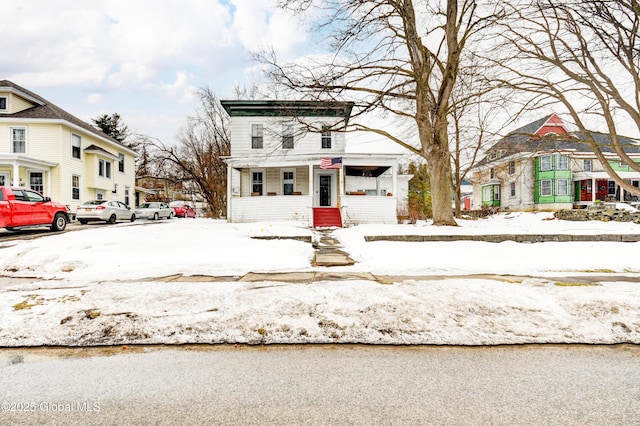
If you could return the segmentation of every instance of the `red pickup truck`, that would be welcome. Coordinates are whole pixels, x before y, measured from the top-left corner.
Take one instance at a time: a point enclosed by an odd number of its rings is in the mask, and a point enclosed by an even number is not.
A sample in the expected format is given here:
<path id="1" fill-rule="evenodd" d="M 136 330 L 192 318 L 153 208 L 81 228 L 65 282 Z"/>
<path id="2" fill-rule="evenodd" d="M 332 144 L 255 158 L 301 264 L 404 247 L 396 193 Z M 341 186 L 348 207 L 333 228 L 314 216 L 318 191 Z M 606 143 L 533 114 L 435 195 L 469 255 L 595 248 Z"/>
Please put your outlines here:
<path id="1" fill-rule="evenodd" d="M 14 230 L 25 227 L 44 226 L 49 226 L 52 231 L 63 231 L 69 221 L 67 210 L 63 204 L 52 202 L 50 198 L 30 189 L 22 188 L 4 187 L 0 187 L 0 228 L 5 228 L 8 230 Z"/>

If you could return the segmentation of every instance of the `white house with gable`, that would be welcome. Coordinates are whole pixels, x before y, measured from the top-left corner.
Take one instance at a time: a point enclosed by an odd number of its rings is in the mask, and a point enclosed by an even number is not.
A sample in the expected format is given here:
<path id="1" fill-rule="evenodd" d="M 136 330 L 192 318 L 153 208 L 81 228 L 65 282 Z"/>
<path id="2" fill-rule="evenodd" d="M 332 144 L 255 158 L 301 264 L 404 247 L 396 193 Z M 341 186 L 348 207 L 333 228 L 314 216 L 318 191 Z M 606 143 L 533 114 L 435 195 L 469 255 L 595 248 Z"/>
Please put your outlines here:
<path id="1" fill-rule="evenodd" d="M 397 163 L 402 154 L 358 154 L 345 152 L 345 133 L 341 131 L 349 120 L 353 103 L 329 101 L 282 101 L 224 100 L 221 104 L 230 117 L 231 155 L 225 159 L 228 166 L 227 205 L 227 220 L 232 222 L 275 221 L 304 221 L 315 227 L 336 227 L 365 223 L 397 223 L 398 191 Z M 351 180 L 364 177 L 376 179 L 384 174 L 391 178 L 391 186 L 383 190 L 353 191 L 361 185 L 352 184 Z"/>

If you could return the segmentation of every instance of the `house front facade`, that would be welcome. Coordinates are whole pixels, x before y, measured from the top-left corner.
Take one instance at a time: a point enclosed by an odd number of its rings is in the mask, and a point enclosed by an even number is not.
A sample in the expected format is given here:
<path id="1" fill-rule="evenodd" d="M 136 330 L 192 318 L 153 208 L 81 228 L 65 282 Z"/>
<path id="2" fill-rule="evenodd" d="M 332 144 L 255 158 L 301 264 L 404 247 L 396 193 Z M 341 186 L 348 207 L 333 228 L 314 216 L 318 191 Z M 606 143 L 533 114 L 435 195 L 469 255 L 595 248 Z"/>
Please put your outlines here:
<path id="1" fill-rule="evenodd" d="M 487 151 L 487 155 L 473 168 L 473 208 L 492 207 L 508 210 L 556 210 L 585 206 L 600 201 L 637 203 L 638 196 L 626 191 L 608 176 L 603 165 L 584 141 L 584 135 L 568 132 L 559 116 L 553 114 L 510 133 Z M 640 187 L 640 174 L 621 162 L 611 147 L 611 138 L 605 134 L 590 132 L 592 136 L 600 146 L 609 164 L 626 182 L 635 187 Z M 634 162 L 640 162 L 640 146 L 635 139 L 620 138 L 625 151 Z"/>
<path id="2" fill-rule="evenodd" d="M 220 102 L 230 117 L 231 155 L 227 159 L 227 219 L 232 222 L 277 221 L 301 221 L 313 226 L 339 226 L 363 223 L 397 223 L 397 154 L 354 154 L 345 152 L 345 134 L 340 131 L 349 120 L 353 103 L 343 102 L 285 101 L 233 101 Z M 351 185 L 350 179 L 357 177 L 378 178 L 386 172 L 390 175 L 391 187 L 383 191 L 379 185 L 365 192 L 354 190 L 358 185 Z"/>
<path id="3" fill-rule="evenodd" d="M 26 187 L 41 192 L 54 200 L 65 204 L 74 212 L 78 204 L 93 199 L 115 199 L 133 207 L 135 188 L 135 152 L 112 138 L 32 92 L 8 80 L 0 80 L 0 185 Z"/>

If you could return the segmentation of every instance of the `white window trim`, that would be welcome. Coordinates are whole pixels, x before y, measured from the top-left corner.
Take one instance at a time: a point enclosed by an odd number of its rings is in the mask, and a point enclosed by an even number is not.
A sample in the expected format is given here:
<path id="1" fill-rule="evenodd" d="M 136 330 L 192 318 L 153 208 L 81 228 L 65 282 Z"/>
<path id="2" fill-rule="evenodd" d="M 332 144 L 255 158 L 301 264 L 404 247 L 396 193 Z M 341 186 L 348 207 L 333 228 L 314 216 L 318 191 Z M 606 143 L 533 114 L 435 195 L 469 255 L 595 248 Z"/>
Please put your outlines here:
<path id="1" fill-rule="evenodd" d="M 290 168 L 286 169 L 281 169 L 280 178 L 280 187 L 282 191 L 282 195 L 286 195 L 284 193 L 284 173 L 287 172 L 292 172 L 293 174 L 293 191 L 291 192 L 295 192 L 296 184 L 296 169 L 294 168 Z"/>
<path id="2" fill-rule="evenodd" d="M 509 192 L 510 194 L 510 198 L 515 198 L 517 195 L 517 189 L 516 182 L 510 182 Z"/>
<path id="3" fill-rule="evenodd" d="M 321 149 L 333 149 L 333 133 L 330 129 L 330 126 L 326 125 L 322 127 L 321 138 Z M 325 135 L 326 134 L 328 134 L 328 137 L 329 147 L 324 147 Z"/>
<path id="4" fill-rule="evenodd" d="M 545 197 L 549 196 L 553 196 L 553 184 L 552 180 L 548 179 L 546 179 L 540 181 L 540 194 L 541 198 L 543 196 Z M 549 194 L 544 194 L 543 191 L 543 183 L 548 183 Z"/>
<path id="5" fill-rule="evenodd" d="M 10 151 L 11 153 L 22 154 L 26 154 L 28 151 L 28 131 L 26 126 L 10 126 L 9 129 L 9 137 Z M 25 140 L 25 148 L 24 153 L 20 152 L 15 152 L 14 149 L 13 130 L 15 129 L 22 129 L 24 130 Z"/>
<path id="6" fill-rule="evenodd" d="M 82 136 L 78 134 L 74 133 L 71 133 L 71 146 L 72 150 L 71 153 L 71 157 L 72 159 L 81 160 L 82 158 Z M 73 154 L 74 142 L 74 136 L 75 136 L 80 139 L 79 140 L 80 144 L 78 148 L 79 148 L 79 157 L 75 157 Z"/>
<path id="7" fill-rule="evenodd" d="M 265 196 L 266 194 L 266 183 L 267 177 L 265 168 L 251 168 L 250 170 L 249 183 L 250 187 L 249 194 L 250 196 L 253 192 L 253 173 L 257 172 L 261 172 L 262 174 L 262 192 L 261 196 Z"/>
<path id="8" fill-rule="evenodd" d="M 556 182 L 556 195 L 561 196 L 566 196 L 570 195 L 569 184 L 569 180 L 567 179 L 557 179 Z M 566 184 L 566 192 L 564 193 L 560 193 L 560 187 L 559 183 L 561 182 L 565 182 Z"/>
<path id="9" fill-rule="evenodd" d="M 1 108 L 0 106 L 0 111 L 8 111 L 9 109 L 9 100 L 7 96 L 0 96 L 0 99 L 4 99 L 5 101 L 5 108 Z"/>
<path id="10" fill-rule="evenodd" d="M 556 158 L 556 170 L 569 170 L 569 156 L 559 155 Z M 565 160 L 565 164 L 564 167 L 561 167 L 560 165 L 560 161 L 564 159 Z"/>
<path id="11" fill-rule="evenodd" d="M 99 158 L 98 161 L 98 167 L 97 169 L 98 177 L 105 179 L 111 180 L 113 176 L 113 166 L 111 161 L 105 159 Z M 100 175 L 100 165 L 101 161 L 104 165 L 104 174 Z M 109 176 L 107 176 L 107 164 L 109 164 Z"/>
<path id="12" fill-rule="evenodd" d="M 249 128 L 250 133 L 249 144 L 249 148 L 252 150 L 259 150 L 264 149 L 265 145 L 265 137 L 264 135 L 265 131 L 265 127 L 263 123 L 250 123 Z M 262 126 L 262 147 L 260 148 L 254 148 L 253 145 L 253 129 L 254 125 L 257 126 Z"/>
<path id="13" fill-rule="evenodd" d="M 509 161 L 508 164 L 508 174 L 511 175 L 515 174 L 516 172 L 516 165 L 515 161 Z M 512 165 L 513 167 L 513 172 L 512 169 Z"/>
<path id="14" fill-rule="evenodd" d="M 118 172 L 123 173 L 127 172 L 126 171 L 126 158 L 124 153 L 119 152 L 118 155 L 119 158 L 118 163 Z M 122 171 L 120 171 L 120 163 L 122 163 Z"/>
<path id="15" fill-rule="evenodd" d="M 81 175 L 77 174 L 72 174 L 71 181 L 71 199 L 74 201 L 79 201 L 81 198 L 82 179 Z M 73 178 L 76 177 L 77 175 L 78 181 L 78 188 L 77 186 L 78 192 L 78 197 L 77 199 L 73 198 L 73 192 L 74 188 L 73 183 Z"/>
<path id="16" fill-rule="evenodd" d="M 1 172 L 0 171 L 0 176 L 3 176 L 5 179 L 5 186 L 11 186 L 10 173 L 8 172 L 3 172 L 5 171 Z"/>
<path id="17" fill-rule="evenodd" d="M 545 156 L 540 156 L 539 172 L 540 171 L 552 171 L 553 169 L 553 160 L 551 155 L 543 155 Z M 543 168 L 543 159 L 547 159 L 548 157 L 549 161 L 549 167 L 547 168 Z"/>
<path id="18" fill-rule="evenodd" d="M 591 159 L 584 159 L 583 162 L 583 170 L 586 172 L 592 172 L 593 170 L 593 160 Z M 586 165 L 586 164 L 589 164 L 588 171 Z"/>

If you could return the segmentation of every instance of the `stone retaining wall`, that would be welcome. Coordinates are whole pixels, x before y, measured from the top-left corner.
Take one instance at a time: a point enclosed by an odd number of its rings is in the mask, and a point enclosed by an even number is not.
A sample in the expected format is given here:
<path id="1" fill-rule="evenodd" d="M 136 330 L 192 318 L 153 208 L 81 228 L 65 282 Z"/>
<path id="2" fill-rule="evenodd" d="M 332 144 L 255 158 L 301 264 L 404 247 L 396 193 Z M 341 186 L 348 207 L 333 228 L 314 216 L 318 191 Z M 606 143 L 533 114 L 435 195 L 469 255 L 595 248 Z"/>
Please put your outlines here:
<path id="1" fill-rule="evenodd" d="M 640 225 L 640 212 L 636 211 L 618 210 L 614 208 L 604 208 L 600 209 L 592 208 L 587 209 L 583 209 L 561 210 L 554 213 L 554 216 L 559 219 L 577 221 L 586 221 L 593 220 L 606 221 L 633 222 Z"/>
<path id="2" fill-rule="evenodd" d="M 365 236 L 365 241 L 369 242 L 376 241 L 397 241 L 408 242 L 463 241 L 501 242 L 508 241 L 513 241 L 523 243 L 554 242 L 573 242 L 596 241 L 621 242 L 640 242 L 640 234 L 614 234 L 594 235 L 578 234 L 574 235 L 568 234 L 497 234 L 493 235 L 387 235 Z"/>

